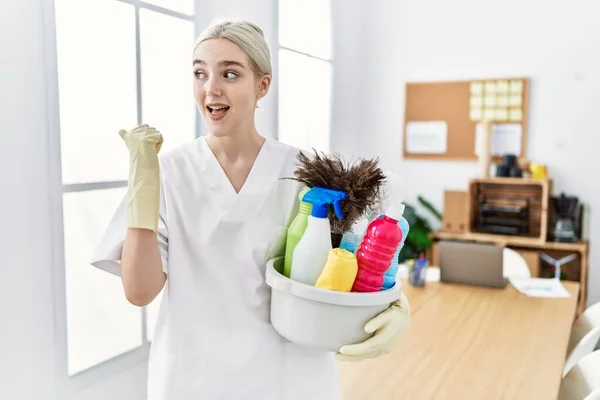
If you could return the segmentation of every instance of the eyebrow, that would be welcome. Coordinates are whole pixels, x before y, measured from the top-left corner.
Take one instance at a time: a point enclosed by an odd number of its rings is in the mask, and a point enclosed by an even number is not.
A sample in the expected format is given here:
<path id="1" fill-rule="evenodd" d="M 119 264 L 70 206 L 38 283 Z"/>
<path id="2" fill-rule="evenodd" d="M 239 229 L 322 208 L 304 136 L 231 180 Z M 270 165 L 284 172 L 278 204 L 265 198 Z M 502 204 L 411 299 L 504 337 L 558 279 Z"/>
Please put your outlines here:
<path id="1" fill-rule="evenodd" d="M 223 60 L 225 61 L 220 61 L 218 64 L 221 66 L 229 67 L 232 66 L 237 66 L 245 70 L 245 66 L 241 63 L 237 61 L 227 60 Z M 193 65 L 199 64 L 202 65 L 206 65 L 206 63 L 202 60 L 197 59 L 193 61 Z"/>

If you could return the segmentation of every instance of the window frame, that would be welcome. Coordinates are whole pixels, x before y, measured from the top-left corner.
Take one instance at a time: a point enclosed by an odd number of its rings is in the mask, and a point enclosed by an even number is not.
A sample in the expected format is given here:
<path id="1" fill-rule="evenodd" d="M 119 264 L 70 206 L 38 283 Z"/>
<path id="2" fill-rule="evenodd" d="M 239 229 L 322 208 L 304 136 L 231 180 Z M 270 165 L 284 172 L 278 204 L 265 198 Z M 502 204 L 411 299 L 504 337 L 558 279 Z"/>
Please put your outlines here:
<path id="1" fill-rule="evenodd" d="M 51 267 L 53 276 L 54 346 L 54 379 L 57 398 L 66 398 L 76 392 L 98 383 L 119 372 L 127 370 L 146 362 L 149 355 L 150 343 L 147 338 L 147 315 L 145 306 L 140 311 L 142 315 L 142 345 L 72 375 L 68 374 L 68 339 L 66 289 L 66 262 L 63 214 L 63 196 L 67 193 L 71 193 L 127 187 L 127 180 L 91 182 L 64 184 L 62 176 L 62 167 L 58 71 L 58 63 L 55 9 L 54 1 L 42 1 L 42 18 L 44 40 L 43 51 L 46 86 L 46 99 L 47 147 L 49 163 L 47 172 L 50 220 L 50 241 L 52 249 L 52 257 L 49 264 L 40 268 Z M 143 120 L 142 107 L 140 36 L 140 9 L 145 9 L 192 22 L 195 36 L 200 34 L 199 13 L 202 0 L 193 0 L 194 10 L 192 16 L 137 0 L 104 0 L 122 2 L 133 6 L 135 10 L 135 20 L 137 124 L 141 124 Z M 199 111 L 195 108 L 195 137 L 202 135 L 202 124 Z"/>
<path id="2" fill-rule="evenodd" d="M 328 88 L 331 101 L 329 112 L 328 141 L 328 149 L 331 153 L 333 122 L 334 87 L 335 63 L 333 16 L 331 16 L 330 26 L 331 44 L 331 51 L 329 59 L 281 45 L 280 40 L 280 9 L 279 5 L 281 0 L 273 0 L 275 17 L 274 20 L 275 29 L 274 29 L 277 42 L 277 50 L 276 57 L 273 57 L 273 69 L 276 75 L 275 81 L 276 83 L 275 97 L 274 101 L 277 106 L 277 110 L 274 123 L 276 128 L 275 135 L 276 140 L 280 137 L 279 132 L 280 128 L 279 121 L 279 88 L 280 70 L 279 61 L 280 51 L 283 50 L 295 53 L 299 55 L 315 59 L 321 61 L 329 63 L 331 72 L 329 88 Z M 328 0 L 331 11 L 333 14 L 333 0 Z"/>

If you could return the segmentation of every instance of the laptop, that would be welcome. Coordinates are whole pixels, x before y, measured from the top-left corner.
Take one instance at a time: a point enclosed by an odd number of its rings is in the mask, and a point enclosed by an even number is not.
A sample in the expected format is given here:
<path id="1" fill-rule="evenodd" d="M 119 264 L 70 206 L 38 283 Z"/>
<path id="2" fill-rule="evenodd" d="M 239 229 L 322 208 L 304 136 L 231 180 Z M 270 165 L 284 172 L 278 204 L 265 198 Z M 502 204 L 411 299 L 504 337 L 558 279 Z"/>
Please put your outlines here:
<path id="1" fill-rule="evenodd" d="M 456 241 L 439 241 L 438 246 L 439 251 L 440 281 L 442 282 L 466 284 L 470 285 L 503 288 L 507 285 L 508 279 L 503 276 L 503 247 L 485 243 L 481 243 Z"/>

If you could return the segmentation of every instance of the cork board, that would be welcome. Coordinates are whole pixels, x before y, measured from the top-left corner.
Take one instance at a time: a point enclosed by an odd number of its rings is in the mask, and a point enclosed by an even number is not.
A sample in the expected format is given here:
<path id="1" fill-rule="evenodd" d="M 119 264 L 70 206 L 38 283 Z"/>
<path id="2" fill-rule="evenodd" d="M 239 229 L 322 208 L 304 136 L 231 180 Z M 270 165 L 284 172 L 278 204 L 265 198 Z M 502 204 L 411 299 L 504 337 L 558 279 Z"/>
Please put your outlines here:
<path id="1" fill-rule="evenodd" d="M 529 99 L 529 80 L 525 78 L 501 78 L 495 79 L 436 82 L 410 82 L 405 85 L 405 113 L 403 139 L 403 156 L 407 159 L 451 160 L 456 161 L 477 161 L 476 150 L 476 132 L 478 122 L 485 117 L 497 127 L 505 127 L 518 128 L 520 137 L 513 136 L 512 141 L 518 140 L 519 157 L 526 157 L 528 103 Z M 419 131 L 407 127 L 422 123 L 437 124 L 432 126 L 437 130 L 442 125 L 445 132 L 445 143 L 439 142 L 432 147 L 432 151 L 422 150 L 407 142 L 407 137 L 414 142 L 415 135 L 419 136 Z M 499 156 L 493 158 L 498 160 Z"/>

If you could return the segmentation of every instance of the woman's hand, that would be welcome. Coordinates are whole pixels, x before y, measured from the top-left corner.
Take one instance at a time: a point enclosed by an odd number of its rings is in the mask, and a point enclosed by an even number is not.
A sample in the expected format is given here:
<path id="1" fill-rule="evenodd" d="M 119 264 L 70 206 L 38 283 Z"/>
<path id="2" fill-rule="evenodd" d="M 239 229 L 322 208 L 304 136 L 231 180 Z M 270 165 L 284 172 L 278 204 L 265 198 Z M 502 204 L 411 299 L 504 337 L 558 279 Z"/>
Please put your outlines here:
<path id="1" fill-rule="evenodd" d="M 408 300 L 402 291 L 399 300 L 391 304 L 389 308 L 378 315 L 368 322 L 365 326 L 365 331 L 369 333 L 376 332 L 372 337 L 361 343 L 342 346 L 336 356 L 339 361 L 358 361 L 370 358 L 378 357 L 391 352 L 399 340 L 403 337 L 409 326 L 410 314 L 410 308 Z"/>
<path id="2" fill-rule="evenodd" d="M 163 142 L 162 134 L 152 127 L 144 124 L 129 131 L 120 130 L 119 134 L 127 145 L 130 156 L 130 167 L 128 185 L 128 201 L 127 208 L 129 228 L 140 228 L 147 229 L 157 232 L 158 226 L 160 195 L 160 176 L 158 154 Z"/>

